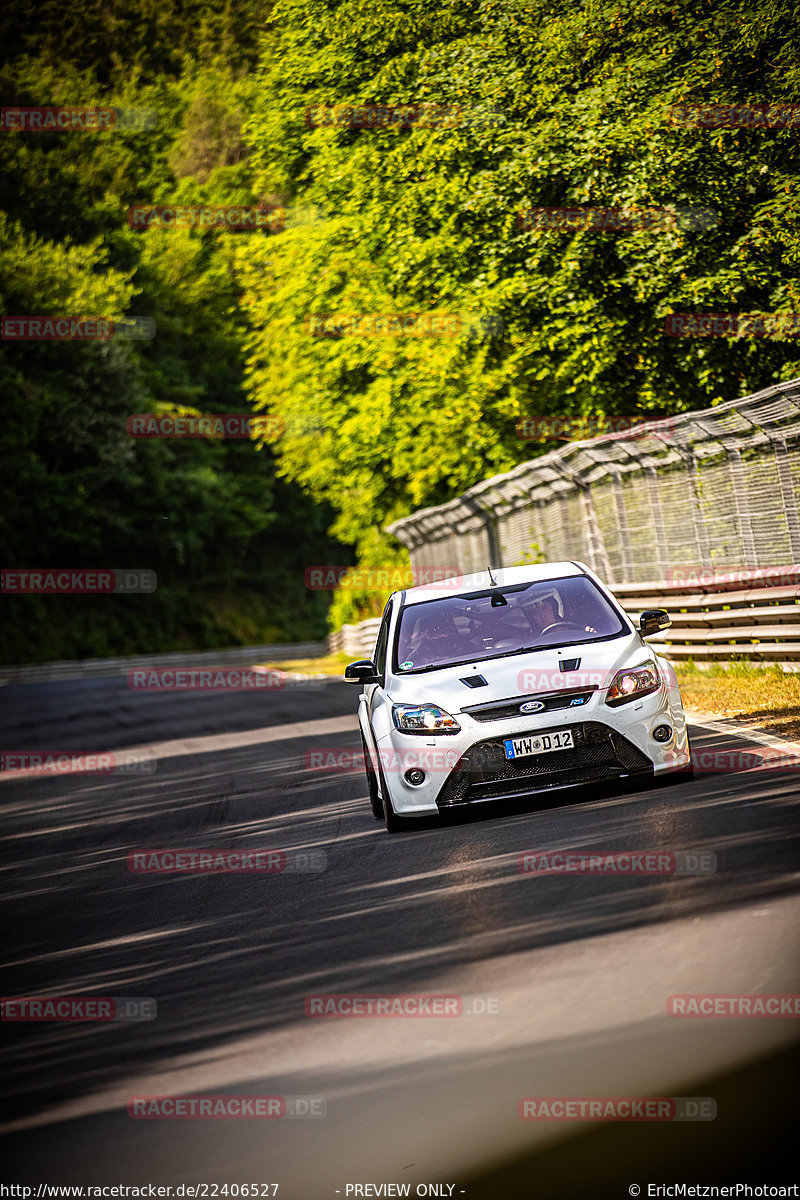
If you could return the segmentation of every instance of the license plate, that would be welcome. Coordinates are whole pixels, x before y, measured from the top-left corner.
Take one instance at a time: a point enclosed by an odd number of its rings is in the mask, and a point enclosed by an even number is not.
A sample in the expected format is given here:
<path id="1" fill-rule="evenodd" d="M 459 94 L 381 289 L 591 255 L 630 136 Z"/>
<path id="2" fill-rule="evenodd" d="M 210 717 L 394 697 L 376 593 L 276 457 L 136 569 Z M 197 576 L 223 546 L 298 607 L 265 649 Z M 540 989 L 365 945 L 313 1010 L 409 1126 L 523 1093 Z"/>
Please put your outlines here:
<path id="1" fill-rule="evenodd" d="M 570 748 L 574 748 L 573 733 L 569 730 L 514 739 L 504 739 L 505 758 L 512 759 Z"/>

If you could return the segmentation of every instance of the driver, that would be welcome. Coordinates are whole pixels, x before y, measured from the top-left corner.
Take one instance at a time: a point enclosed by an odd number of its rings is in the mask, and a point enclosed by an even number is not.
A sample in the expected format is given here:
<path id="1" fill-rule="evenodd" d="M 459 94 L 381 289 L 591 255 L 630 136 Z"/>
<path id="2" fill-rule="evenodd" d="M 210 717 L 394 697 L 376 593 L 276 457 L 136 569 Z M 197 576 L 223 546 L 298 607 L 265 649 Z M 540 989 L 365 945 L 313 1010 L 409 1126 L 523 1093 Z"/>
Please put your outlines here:
<path id="1" fill-rule="evenodd" d="M 525 605 L 525 612 L 532 629 L 538 636 L 551 625 L 558 623 L 561 619 L 555 596 L 551 593 Z"/>
<path id="2" fill-rule="evenodd" d="M 465 648 L 464 643 L 450 614 L 434 608 L 433 611 L 420 613 L 409 643 L 407 656 L 416 662 L 423 663 L 431 663 L 464 656 Z"/>
<path id="3" fill-rule="evenodd" d="M 524 607 L 529 622 L 535 634 L 539 637 L 553 625 L 569 625 L 586 633 L 596 634 L 597 630 L 589 624 L 583 626 L 578 622 L 567 620 L 559 609 L 559 603 L 556 593 L 552 592 L 534 600 Z"/>

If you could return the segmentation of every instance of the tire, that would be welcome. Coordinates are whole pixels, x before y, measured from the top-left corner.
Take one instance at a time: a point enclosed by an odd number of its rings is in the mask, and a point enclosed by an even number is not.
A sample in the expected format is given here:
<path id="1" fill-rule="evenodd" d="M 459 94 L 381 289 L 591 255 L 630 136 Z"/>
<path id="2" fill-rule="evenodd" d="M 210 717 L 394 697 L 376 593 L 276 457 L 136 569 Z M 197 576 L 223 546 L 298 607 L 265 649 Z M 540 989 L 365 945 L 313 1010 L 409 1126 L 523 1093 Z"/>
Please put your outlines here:
<path id="1" fill-rule="evenodd" d="M 384 805 L 384 815 L 387 832 L 391 834 L 396 834 L 402 831 L 404 827 L 403 820 L 397 817 L 392 806 L 391 800 L 387 792 L 386 799 Z"/>
<path id="2" fill-rule="evenodd" d="M 364 760 L 371 811 L 375 820 L 380 821 L 384 818 L 383 804 L 379 794 L 378 783 L 364 737 L 362 732 L 361 739 L 364 756 Z"/>
<path id="3" fill-rule="evenodd" d="M 382 807 L 385 824 L 387 831 L 391 834 L 396 834 L 400 832 L 404 829 L 404 823 L 402 818 L 398 818 L 393 808 L 384 776 L 379 761 L 378 766 L 381 789 L 384 798 Z"/>

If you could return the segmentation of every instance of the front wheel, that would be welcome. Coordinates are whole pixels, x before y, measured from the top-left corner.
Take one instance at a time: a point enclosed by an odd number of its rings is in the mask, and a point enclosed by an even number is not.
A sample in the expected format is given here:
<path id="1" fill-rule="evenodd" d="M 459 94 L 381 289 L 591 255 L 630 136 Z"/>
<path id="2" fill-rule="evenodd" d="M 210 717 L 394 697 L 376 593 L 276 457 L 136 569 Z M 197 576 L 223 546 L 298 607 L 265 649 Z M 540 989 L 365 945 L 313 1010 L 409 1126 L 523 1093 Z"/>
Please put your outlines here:
<path id="1" fill-rule="evenodd" d="M 387 831 L 392 834 L 400 832 L 404 827 L 402 819 L 397 817 L 394 811 L 390 797 L 387 792 L 383 807 L 384 811 L 385 823 Z"/>
<path id="2" fill-rule="evenodd" d="M 392 834 L 395 834 L 402 831 L 404 827 L 403 818 L 398 818 L 393 808 L 391 800 L 384 776 L 379 761 L 378 764 L 378 771 L 380 775 L 380 785 L 383 796 L 382 813 L 387 831 Z"/>
<path id="3" fill-rule="evenodd" d="M 364 756 L 364 763 L 371 809 L 374 818 L 378 821 L 382 820 L 384 815 L 383 806 L 379 793 L 378 783 L 366 743 L 362 732 L 361 739 Z"/>

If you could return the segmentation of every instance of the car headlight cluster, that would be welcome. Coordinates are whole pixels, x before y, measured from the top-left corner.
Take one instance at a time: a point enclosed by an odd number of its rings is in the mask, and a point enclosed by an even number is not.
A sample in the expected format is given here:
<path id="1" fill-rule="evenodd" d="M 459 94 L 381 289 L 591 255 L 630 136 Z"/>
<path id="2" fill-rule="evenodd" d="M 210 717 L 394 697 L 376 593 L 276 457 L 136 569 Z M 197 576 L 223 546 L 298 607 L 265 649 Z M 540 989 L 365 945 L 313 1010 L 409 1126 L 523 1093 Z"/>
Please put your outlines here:
<path id="1" fill-rule="evenodd" d="M 620 670 L 613 679 L 606 698 L 606 704 L 613 707 L 619 706 L 654 692 L 661 686 L 660 676 L 654 662 L 648 661 L 639 667 Z"/>
<path id="2" fill-rule="evenodd" d="M 425 735 L 436 734 L 454 734 L 460 732 L 461 728 L 457 721 L 447 712 L 435 704 L 394 704 L 392 713 L 395 726 L 400 732 Z"/>

